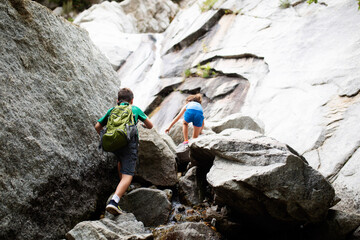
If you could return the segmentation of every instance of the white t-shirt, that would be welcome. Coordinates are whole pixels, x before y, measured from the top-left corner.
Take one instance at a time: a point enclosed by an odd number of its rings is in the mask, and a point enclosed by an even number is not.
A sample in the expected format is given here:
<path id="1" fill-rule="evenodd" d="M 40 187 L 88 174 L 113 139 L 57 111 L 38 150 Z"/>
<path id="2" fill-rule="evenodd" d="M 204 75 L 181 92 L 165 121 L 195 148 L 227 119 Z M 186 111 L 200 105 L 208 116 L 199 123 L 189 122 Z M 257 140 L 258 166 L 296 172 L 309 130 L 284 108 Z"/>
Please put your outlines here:
<path id="1" fill-rule="evenodd" d="M 186 110 L 187 109 L 197 110 L 203 112 L 203 110 L 201 104 L 197 102 L 193 101 L 189 102 L 186 106 Z"/>

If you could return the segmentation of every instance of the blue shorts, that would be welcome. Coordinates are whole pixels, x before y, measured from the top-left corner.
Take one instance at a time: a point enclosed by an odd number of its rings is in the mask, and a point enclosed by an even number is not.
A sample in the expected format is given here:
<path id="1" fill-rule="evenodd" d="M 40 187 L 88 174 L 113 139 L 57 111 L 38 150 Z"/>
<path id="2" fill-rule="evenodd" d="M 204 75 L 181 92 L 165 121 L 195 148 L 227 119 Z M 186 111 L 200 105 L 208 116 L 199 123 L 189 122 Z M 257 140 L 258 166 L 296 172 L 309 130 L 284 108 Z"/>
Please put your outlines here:
<path id="1" fill-rule="evenodd" d="M 202 127 L 204 118 L 203 113 L 202 111 L 190 109 L 187 109 L 184 114 L 184 120 L 188 123 L 192 122 L 194 127 Z"/>

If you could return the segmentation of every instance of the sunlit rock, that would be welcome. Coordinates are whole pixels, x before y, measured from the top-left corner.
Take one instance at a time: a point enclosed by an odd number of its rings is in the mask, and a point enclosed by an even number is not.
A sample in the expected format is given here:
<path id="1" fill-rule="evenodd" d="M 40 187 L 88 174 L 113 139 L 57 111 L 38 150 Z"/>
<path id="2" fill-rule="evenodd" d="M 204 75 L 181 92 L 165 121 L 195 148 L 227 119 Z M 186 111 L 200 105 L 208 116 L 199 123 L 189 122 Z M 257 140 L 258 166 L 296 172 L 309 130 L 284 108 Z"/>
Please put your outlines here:
<path id="1" fill-rule="evenodd" d="M 213 187 L 217 197 L 217 201 L 225 203 L 235 211 L 255 216 L 268 215 L 283 221 L 300 221 L 321 222 L 326 218 L 328 209 L 335 204 L 335 193 L 333 188 L 322 175 L 312 168 L 295 152 L 287 146 L 273 139 L 259 135 L 255 136 L 244 130 L 235 132 L 229 136 L 215 135 L 207 136 L 194 140 L 190 146 L 196 158 L 202 157 L 201 161 L 214 159 L 214 164 L 207 176 L 207 180 Z"/>

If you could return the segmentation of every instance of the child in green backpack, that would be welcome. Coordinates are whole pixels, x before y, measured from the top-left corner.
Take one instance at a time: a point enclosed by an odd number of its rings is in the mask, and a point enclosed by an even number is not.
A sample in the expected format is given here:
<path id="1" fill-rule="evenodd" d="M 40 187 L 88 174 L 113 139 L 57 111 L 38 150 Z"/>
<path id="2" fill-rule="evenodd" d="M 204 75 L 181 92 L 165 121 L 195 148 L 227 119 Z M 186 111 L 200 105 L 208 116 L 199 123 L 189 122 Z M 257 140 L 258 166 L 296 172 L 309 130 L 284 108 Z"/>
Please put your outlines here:
<path id="1" fill-rule="evenodd" d="M 119 149 L 114 152 L 118 160 L 118 169 L 119 173 L 120 181 L 112 198 L 109 203 L 106 207 L 106 211 L 110 212 L 111 214 L 116 215 L 123 213 L 118 205 L 121 198 L 124 194 L 130 185 L 134 175 L 136 165 L 136 161 L 138 156 L 138 136 L 136 130 L 134 135 L 133 133 L 130 140 L 126 146 Z M 117 105 L 130 105 L 133 113 L 135 124 L 137 123 L 139 119 L 143 122 L 143 126 L 150 129 L 153 127 L 153 124 L 141 109 L 133 105 L 132 106 L 134 97 L 133 93 L 130 89 L 126 88 L 121 88 L 118 93 Z M 104 126 L 106 126 L 112 111 L 115 107 L 109 109 L 105 115 L 96 122 L 95 129 L 101 137 L 104 133 Z"/>

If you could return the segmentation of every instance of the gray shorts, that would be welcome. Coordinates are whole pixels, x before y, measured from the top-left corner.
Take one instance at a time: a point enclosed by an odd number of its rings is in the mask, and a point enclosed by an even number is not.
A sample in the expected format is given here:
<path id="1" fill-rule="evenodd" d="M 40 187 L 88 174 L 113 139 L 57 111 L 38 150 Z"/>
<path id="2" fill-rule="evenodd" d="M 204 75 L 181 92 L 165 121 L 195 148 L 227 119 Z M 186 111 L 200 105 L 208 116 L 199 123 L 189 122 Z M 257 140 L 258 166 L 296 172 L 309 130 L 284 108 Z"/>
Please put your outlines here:
<path id="1" fill-rule="evenodd" d="M 121 164 L 120 172 L 124 174 L 134 176 L 136 166 L 136 162 L 138 157 L 138 138 L 137 134 L 134 134 L 131 139 L 129 143 L 124 147 L 120 149 L 115 152 L 114 153 Z"/>

